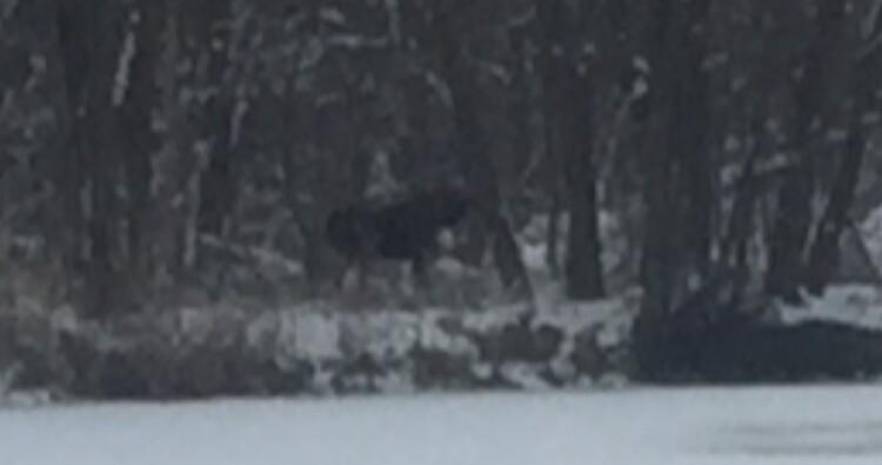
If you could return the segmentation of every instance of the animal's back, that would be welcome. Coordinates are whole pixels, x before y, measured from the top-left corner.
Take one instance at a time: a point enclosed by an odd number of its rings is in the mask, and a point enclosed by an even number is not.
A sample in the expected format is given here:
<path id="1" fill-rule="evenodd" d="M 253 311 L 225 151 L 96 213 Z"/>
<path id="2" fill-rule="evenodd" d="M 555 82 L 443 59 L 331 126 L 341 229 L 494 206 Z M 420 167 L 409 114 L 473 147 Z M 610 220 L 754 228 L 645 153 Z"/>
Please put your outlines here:
<path id="1" fill-rule="evenodd" d="M 371 231 L 373 222 L 370 212 L 360 206 L 350 206 L 333 211 L 326 220 L 325 235 L 331 246 L 340 253 L 348 258 L 353 258 L 367 252 L 373 235 Z"/>

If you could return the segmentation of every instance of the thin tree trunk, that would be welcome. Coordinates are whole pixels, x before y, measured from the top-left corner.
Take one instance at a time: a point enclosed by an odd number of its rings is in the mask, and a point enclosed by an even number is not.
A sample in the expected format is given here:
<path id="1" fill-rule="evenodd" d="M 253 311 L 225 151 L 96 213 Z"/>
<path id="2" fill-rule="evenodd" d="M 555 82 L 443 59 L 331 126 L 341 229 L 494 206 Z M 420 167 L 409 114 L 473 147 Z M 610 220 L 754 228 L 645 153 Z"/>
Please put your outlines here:
<path id="1" fill-rule="evenodd" d="M 537 12 L 544 34 L 544 43 L 542 60 L 546 121 L 552 128 L 548 132 L 552 160 L 560 163 L 551 163 L 558 169 L 551 178 L 562 178 L 565 182 L 570 222 L 566 263 L 566 289 L 568 297 L 581 300 L 599 298 L 605 294 L 600 256 L 601 248 L 599 234 L 596 176 L 592 153 L 595 146 L 593 113 L 595 103 L 593 74 L 596 63 L 583 55 L 579 45 L 589 16 L 592 12 L 593 2 L 584 2 L 575 7 L 559 0 L 537 2 Z"/>
<path id="2" fill-rule="evenodd" d="M 560 277 L 561 271 L 559 260 L 559 243 L 561 212 L 561 196 L 555 186 L 550 186 L 551 203 L 551 208 L 548 217 L 548 223 L 546 243 L 547 247 L 545 260 L 552 278 L 556 280 Z"/>
<path id="3" fill-rule="evenodd" d="M 600 258 L 601 248 L 599 234 L 598 214 L 594 167 L 578 170 L 574 167 L 573 172 L 584 174 L 579 180 L 571 179 L 570 196 L 570 212 L 571 220 L 568 243 L 567 270 L 567 296 L 578 300 L 597 299 L 605 296 L 605 289 Z M 591 165 L 591 161 L 585 160 L 578 162 Z"/>
<path id="4" fill-rule="evenodd" d="M 156 0 L 133 4 L 127 17 L 136 17 L 140 20 L 131 26 L 129 39 L 133 48 L 131 60 L 129 92 L 120 105 L 120 123 L 127 134 L 123 170 L 125 176 L 127 196 L 126 216 L 128 233 L 126 238 L 128 278 L 132 283 L 143 283 L 149 276 L 151 242 L 150 238 L 151 206 L 150 186 L 153 175 L 151 162 L 160 146 L 159 135 L 154 131 L 153 119 L 161 98 L 161 90 L 158 85 L 156 72 L 163 58 L 162 31 L 166 25 L 165 0 Z"/>
<path id="5" fill-rule="evenodd" d="M 816 236 L 810 251 L 806 281 L 807 288 L 813 295 L 821 296 L 834 275 L 839 264 L 839 240 L 842 233 L 849 223 L 849 213 L 855 200 L 857 187 L 866 150 L 867 132 L 863 119 L 866 112 L 872 111 L 875 103 L 875 86 L 878 74 L 876 70 L 878 57 L 873 55 L 864 57 L 860 56 L 855 58 L 851 71 L 852 91 L 852 105 L 849 124 L 849 133 L 845 148 L 825 211 L 819 223 Z"/>
<path id="6" fill-rule="evenodd" d="M 103 4 L 75 2 L 70 0 L 59 0 L 57 13 L 71 125 L 70 130 L 71 148 L 81 165 L 74 171 L 80 173 L 68 187 L 70 196 L 80 202 L 70 205 L 82 220 L 83 231 L 76 245 L 83 263 L 84 309 L 87 315 L 98 317 L 104 316 L 118 306 L 122 291 L 116 279 L 116 270 L 120 252 L 119 208 L 115 185 L 119 159 L 117 151 L 121 148 L 120 131 L 115 106 L 124 96 L 128 82 L 118 78 L 127 72 L 123 67 L 127 66 L 123 21 L 123 8 L 105 8 Z"/>
<path id="7" fill-rule="evenodd" d="M 848 215 L 855 197 L 855 191 L 865 150 L 865 136 L 858 120 L 852 126 L 846 148 L 828 204 L 818 227 L 818 231 L 810 251 L 806 283 L 808 291 L 817 296 L 823 295 L 824 290 L 836 271 L 839 261 L 839 239 L 848 222 Z"/>
<path id="8" fill-rule="evenodd" d="M 542 95 L 543 101 L 543 125 L 545 141 L 546 168 L 543 173 L 552 204 L 548 219 L 549 223 L 547 243 L 548 247 L 546 261 L 553 278 L 558 279 L 561 275 L 561 269 L 559 252 L 560 228 L 560 222 L 564 208 L 564 195 L 560 180 L 564 172 L 561 161 L 560 136 L 560 131 L 557 124 L 555 99 L 551 81 L 554 79 L 548 75 L 553 72 L 551 54 L 547 51 L 540 56 L 540 68 L 545 73 L 542 77 L 543 83 Z"/>
<path id="9" fill-rule="evenodd" d="M 203 67 L 193 76 L 197 86 L 207 86 L 214 91 L 210 98 L 202 105 L 196 136 L 207 142 L 210 149 L 208 165 L 200 185 L 199 230 L 221 237 L 228 229 L 230 217 L 236 202 L 238 187 L 236 171 L 238 165 L 236 161 L 233 120 L 236 116 L 236 99 L 229 80 L 230 64 L 232 5 L 229 0 L 189 0 L 182 9 L 187 17 L 183 19 L 195 47 L 188 52 L 196 56 L 197 62 L 204 62 Z"/>
<path id="10" fill-rule="evenodd" d="M 596 170 L 593 160 L 592 148 L 595 147 L 592 128 L 593 124 L 591 115 L 594 109 L 593 83 L 579 77 L 575 65 L 571 65 L 570 76 L 566 78 L 569 85 L 560 86 L 569 96 L 571 107 L 562 107 L 560 111 L 569 112 L 564 118 L 565 148 L 567 152 L 565 156 L 566 181 L 570 216 L 570 225 L 568 233 L 566 268 L 566 289 L 568 297 L 577 300 L 599 299 L 605 296 L 605 290 L 602 265 L 600 260 L 601 248 L 598 215 Z"/>
<path id="11" fill-rule="evenodd" d="M 81 41 L 75 40 L 80 28 L 75 12 L 66 1 L 53 0 L 57 51 L 62 92 L 61 129 L 63 134 L 59 138 L 59 145 L 56 155 L 58 159 L 52 166 L 52 177 L 56 188 L 57 208 L 53 213 L 56 217 L 56 233 L 59 240 L 57 246 L 61 256 L 62 267 L 76 278 L 70 281 L 76 282 L 80 280 L 83 262 L 84 224 L 84 211 L 81 197 L 85 184 L 85 166 L 82 151 L 77 148 L 82 145 L 77 114 L 86 77 L 85 72 L 86 47 Z M 71 290 L 79 286 L 73 285 Z"/>
<path id="12" fill-rule="evenodd" d="M 163 24 L 164 28 L 156 32 L 164 37 L 165 49 L 162 69 L 169 71 L 159 76 L 161 92 L 161 112 L 168 127 L 163 146 L 152 159 L 150 240 L 152 245 L 151 262 L 151 284 L 154 291 L 165 293 L 174 289 L 178 279 L 194 264 L 196 257 L 197 226 L 202 179 L 210 155 L 204 151 L 191 151 L 188 147 L 194 136 L 194 131 L 186 111 L 177 97 L 180 83 L 175 73 L 170 72 L 181 58 L 184 40 L 181 35 L 180 10 L 174 0 L 167 0 Z"/>

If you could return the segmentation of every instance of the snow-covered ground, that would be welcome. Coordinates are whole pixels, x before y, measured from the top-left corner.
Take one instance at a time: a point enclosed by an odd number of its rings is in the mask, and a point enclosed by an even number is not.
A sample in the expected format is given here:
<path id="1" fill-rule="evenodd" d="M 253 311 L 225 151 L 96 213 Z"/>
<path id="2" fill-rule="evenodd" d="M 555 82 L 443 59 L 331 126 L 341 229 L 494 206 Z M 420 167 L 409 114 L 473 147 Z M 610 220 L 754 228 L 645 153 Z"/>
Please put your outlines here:
<path id="1" fill-rule="evenodd" d="M 0 411 L 0 463 L 7 465 L 161 465 L 165 464 L 210 465 L 437 465 L 700 464 L 882 464 L 882 386 L 676 390 L 636 389 L 622 391 L 531 394 L 439 395 L 318 401 L 312 400 L 216 401 L 201 403 L 86 405 Z"/>
<path id="2" fill-rule="evenodd" d="M 792 324 L 812 320 L 833 321 L 869 329 L 882 330 L 882 288 L 866 285 L 836 285 L 827 289 L 823 297 L 818 298 L 806 295 L 806 305 L 796 307 L 781 304 L 778 309 L 779 315 L 783 322 Z"/>

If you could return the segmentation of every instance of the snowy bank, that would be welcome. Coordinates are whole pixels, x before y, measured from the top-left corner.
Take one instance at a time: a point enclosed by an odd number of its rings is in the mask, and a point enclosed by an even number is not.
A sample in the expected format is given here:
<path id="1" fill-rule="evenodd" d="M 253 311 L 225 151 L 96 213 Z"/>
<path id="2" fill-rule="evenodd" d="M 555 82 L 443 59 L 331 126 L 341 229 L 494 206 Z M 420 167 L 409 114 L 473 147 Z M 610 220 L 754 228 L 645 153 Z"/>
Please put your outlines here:
<path id="1" fill-rule="evenodd" d="M 618 368 L 634 312 L 633 302 L 619 299 L 584 305 L 562 305 L 535 315 L 519 304 L 475 313 L 437 308 L 418 311 L 376 310 L 340 312 L 323 302 L 259 312 L 230 308 L 191 308 L 120 318 L 100 325 L 79 320 L 68 310 L 59 310 L 48 317 L 31 314 L 10 314 L 0 317 L 0 330 L 5 332 L 0 371 L 7 375 L 0 389 L 8 391 L 49 387 L 55 393 L 83 398 L 193 398 L 224 395 L 383 393 L 482 388 L 543 389 L 611 382 L 621 377 Z"/>
<path id="2" fill-rule="evenodd" d="M 82 321 L 68 308 L 49 313 L 11 312 L 0 314 L 0 398 L 9 403 L 31 403 L 54 397 L 96 399 L 171 399 L 237 395 L 331 395 L 357 393 L 397 393 L 451 390 L 492 389 L 542 390 L 592 386 L 618 386 L 636 374 L 629 340 L 632 324 L 639 307 L 638 293 L 589 304 L 578 304 L 548 300 L 533 310 L 517 304 L 470 311 L 433 308 L 415 311 L 388 309 L 341 310 L 327 301 L 268 310 L 251 310 L 230 307 L 185 308 L 122 317 L 100 324 Z M 669 351 L 657 351 L 665 359 L 665 382 L 684 383 L 729 382 L 744 383 L 874 379 L 882 370 L 882 298 L 876 288 L 841 285 L 803 307 L 778 306 L 772 323 L 761 325 L 736 319 L 696 331 L 688 324 L 673 329 Z"/>

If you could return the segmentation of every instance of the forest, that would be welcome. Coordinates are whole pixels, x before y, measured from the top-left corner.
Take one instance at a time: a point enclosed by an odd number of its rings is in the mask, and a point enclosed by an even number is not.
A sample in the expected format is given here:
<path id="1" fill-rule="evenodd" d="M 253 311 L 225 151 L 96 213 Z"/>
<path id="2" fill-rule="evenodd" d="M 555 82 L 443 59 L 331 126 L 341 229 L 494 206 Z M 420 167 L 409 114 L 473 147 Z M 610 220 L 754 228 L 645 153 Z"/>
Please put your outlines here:
<path id="1" fill-rule="evenodd" d="M 813 357 L 817 339 L 843 349 L 826 361 L 834 373 L 857 371 L 851 350 L 882 368 L 882 342 L 862 329 L 816 323 L 801 333 L 752 325 L 776 305 L 803 306 L 840 281 L 879 285 L 879 275 L 862 243 L 862 271 L 847 271 L 841 245 L 882 202 L 882 153 L 879 149 L 882 70 L 882 0 L 441 0 L 0 0 L 0 301 L 14 359 L 43 360 L 33 379 L 65 379 L 72 391 L 95 393 L 96 385 L 123 383 L 120 394 L 162 391 L 125 350 L 86 347 L 104 330 L 123 340 L 133 319 L 148 328 L 166 312 L 192 308 L 276 308 L 310 304 L 362 315 L 388 305 L 411 312 L 438 307 L 491 312 L 495 306 L 521 305 L 529 309 L 548 292 L 559 292 L 561 302 L 600 302 L 638 297 L 629 339 L 638 378 L 665 379 L 680 369 L 671 360 L 690 350 L 688 367 L 712 378 L 784 377 L 777 367 L 733 367 L 728 346 L 698 361 L 689 347 L 720 339 L 770 353 Z M 565 336 L 519 319 L 493 343 L 477 343 L 481 353 L 497 361 L 503 348 L 542 352 Z M 63 370 L 40 344 L 20 340 L 32 318 L 47 328 L 36 337 L 65 359 Z M 334 223 L 334 212 L 348 212 L 394 226 L 368 226 L 356 218 Z M 441 369 L 432 361 L 429 377 L 459 376 Z M 433 236 L 450 225 L 445 247 Z M 410 275 L 396 266 L 411 258 Z M 457 201 L 465 213 L 449 216 Z M 817 369 L 797 366 L 789 374 Z"/>

